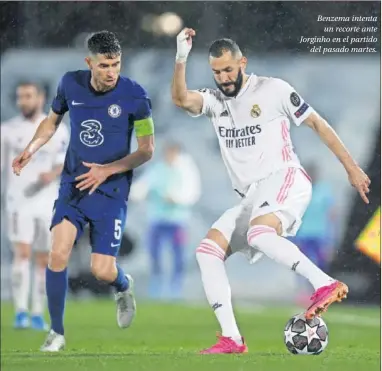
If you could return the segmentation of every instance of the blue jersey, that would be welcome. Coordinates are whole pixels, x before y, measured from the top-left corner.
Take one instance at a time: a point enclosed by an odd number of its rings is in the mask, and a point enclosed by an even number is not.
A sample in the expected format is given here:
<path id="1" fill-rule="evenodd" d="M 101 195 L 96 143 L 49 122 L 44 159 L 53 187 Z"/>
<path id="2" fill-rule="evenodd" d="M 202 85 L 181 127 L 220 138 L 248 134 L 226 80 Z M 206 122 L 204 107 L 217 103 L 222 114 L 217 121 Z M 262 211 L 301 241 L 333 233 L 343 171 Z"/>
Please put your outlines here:
<path id="1" fill-rule="evenodd" d="M 151 117 L 151 104 L 146 92 L 139 84 L 126 77 L 120 76 L 116 85 L 112 90 L 102 93 L 95 91 L 90 83 L 91 77 L 91 72 L 86 70 L 81 70 L 67 73 L 61 78 L 56 95 L 52 103 L 52 110 L 57 114 L 62 115 L 69 111 L 71 134 L 61 178 L 62 183 L 74 183 L 76 177 L 90 170 L 82 164 L 84 162 L 106 164 L 122 158 L 129 154 L 131 150 L 131 138 L 135 121 Z M 97 189 L 112 197 L 127 199 L 132 178 L 132 170 L 124 173 L 112 175 Z"/>

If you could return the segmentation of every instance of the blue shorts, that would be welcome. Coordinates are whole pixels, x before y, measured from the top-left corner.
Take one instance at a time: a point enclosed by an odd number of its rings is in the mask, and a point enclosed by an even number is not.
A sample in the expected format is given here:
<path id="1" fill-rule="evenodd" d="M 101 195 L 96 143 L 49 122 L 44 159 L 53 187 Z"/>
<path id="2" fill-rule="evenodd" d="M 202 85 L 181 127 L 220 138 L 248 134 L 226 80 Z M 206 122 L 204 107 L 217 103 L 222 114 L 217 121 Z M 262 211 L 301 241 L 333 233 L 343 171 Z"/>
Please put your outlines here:
<path id="1" fill-rule="evenodd" d="M 81 236 L 86 225 L 89 224 L 90 234 L 90 243 L 92 248 L 92 252 L 117 257 L 121 242 L 126 219 L 126 201 L 124 200 L 113 198 L 98 190 L 89 196 L 89 190 L 81 191 L 77 190 L 74 184 L 70 183 L 62 183 L 60 187 L 59 194 L 54 204 L 52 221 L 50 229 L 62 222 L 63 218 L 69 220 L 77 229 L 76 243 Z"/>

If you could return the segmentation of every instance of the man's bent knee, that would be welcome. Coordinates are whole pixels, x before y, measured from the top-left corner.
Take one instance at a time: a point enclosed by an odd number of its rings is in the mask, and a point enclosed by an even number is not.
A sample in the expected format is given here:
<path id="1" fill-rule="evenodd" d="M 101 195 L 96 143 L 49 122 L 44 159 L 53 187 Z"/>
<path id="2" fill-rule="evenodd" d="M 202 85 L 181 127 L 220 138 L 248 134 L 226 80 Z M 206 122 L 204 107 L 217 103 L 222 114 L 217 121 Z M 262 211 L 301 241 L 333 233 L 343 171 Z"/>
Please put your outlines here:
<path id="1" fill-rule="evenodd" d="M 196 254 L 198 262 L 200 255 L 208 255 L 215 256 L 220 259 L 224 261 L 231 254 L 231 250 L 228 242 L 221 232 L 216 229 L 210 229 L 205 238 L 201 242 L 199 246 L 196 250 Z"/>
<path id="2" fill-rule="evenodd" d="M 56 249 L 58 250 L 53 250 L 49 253 L 48 264 L 50 269 L 54 271 L 61 271 L 65 269 L 67 267 L 70 255 L 70 252 L 65 251 Z"/>
<path id="3" fill-rule="evenodd" d="M 267 226 L 272 228 L 276 231 L 278 235 L 282 235 L 282 224 L 280 220 L 275 214 L 272 213 L 257 217 L 251 220 L 250 225 L 250 227 L 257 225 Z"/>
<path id="4" fill-rule="evenodd" d="M 116 258 L 112 256 L 93 253 L 91 259 L 91 271 L 97 280 L 108 282 L 114 282 L 117 276 Z"/>

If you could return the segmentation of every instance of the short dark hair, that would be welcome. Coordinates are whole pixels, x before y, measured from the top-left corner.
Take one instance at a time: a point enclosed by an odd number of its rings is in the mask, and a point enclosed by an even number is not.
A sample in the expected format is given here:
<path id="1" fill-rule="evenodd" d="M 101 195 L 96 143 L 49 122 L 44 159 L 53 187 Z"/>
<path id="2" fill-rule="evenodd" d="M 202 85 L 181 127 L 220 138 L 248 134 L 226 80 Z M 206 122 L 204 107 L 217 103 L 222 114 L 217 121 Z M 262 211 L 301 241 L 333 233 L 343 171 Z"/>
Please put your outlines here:
<path id="1" fill-rule="evenodd" d="M 34 87 L 39 94 L 44 94 L 46 93 L 45 89 L 40 83 L 31 81 L 21 81 L 17 84 L 16 88 L 23 87 L 31 86 Z"/>
<path id="2" fill-rule="evenodd" d="M 118 39 L 116 35 L 112 32 L 104 30 L 91 34 L 87 40 L 87 47 L 90 53 L 95 55 L 96 54 L 100 54 L 105 55 L 109 58 L 116 56 L 121 54 L 121 47 Z"/>
<path id="3" fill-rule="evenodd" d="M 242 52 L 236 42 L 231 39 L 226 38 L 222 38 L 222 39 L 215 40 L 211 45 L 209 49 L 209 56 L 215 58 L 220 57 L 222 56 L 224 52 L 231 52 L 232 56 L 236 56 Z"/>

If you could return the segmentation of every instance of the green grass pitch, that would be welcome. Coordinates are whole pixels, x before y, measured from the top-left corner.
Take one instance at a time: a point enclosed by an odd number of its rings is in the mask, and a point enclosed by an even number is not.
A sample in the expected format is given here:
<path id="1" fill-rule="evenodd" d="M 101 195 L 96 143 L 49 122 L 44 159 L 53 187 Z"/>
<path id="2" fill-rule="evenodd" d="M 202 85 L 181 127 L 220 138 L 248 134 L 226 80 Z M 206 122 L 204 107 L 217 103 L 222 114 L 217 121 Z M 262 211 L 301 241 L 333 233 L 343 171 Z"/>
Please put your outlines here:
<path id="1" fill-rule="evenodd" d="M 249 347 L 249 353 L 240 355 L 200 356 L 197 351 L 214 343 L 217 326 L 213 312 L 207 307 L 191 307 L 182 305 L 138 303 L 137 316 L 131 328 L 123 330 L 117 328 L 114 303 L 110 300 L 111 301 L 69 302 L 66 311 L 66 335 L 67 347 L 65 351 L 58 354 L 43 354 L 37 350 L 44 340 L 45 334 L 26 330 L 12 330 L 13 313 L 10 304 L 2 304 L 1 309 L 1 371 L 69 371 L 84 370 L 169 371 L 214 371 L 280 371 L 289 369 L 293 371 L 376 371 L 380 369 L 380 313 L 378 308 L 353 308 L 342 305 L 334 305 L 324 318 L 329 328 L 329 346 L 320 356 L 295 356 L 288 353 L 283 342 L 283 328 L 288 319 L 296 313 L 296 309 L 275 307 L 260 311 L 236 310 L 238 322 Z"/>

